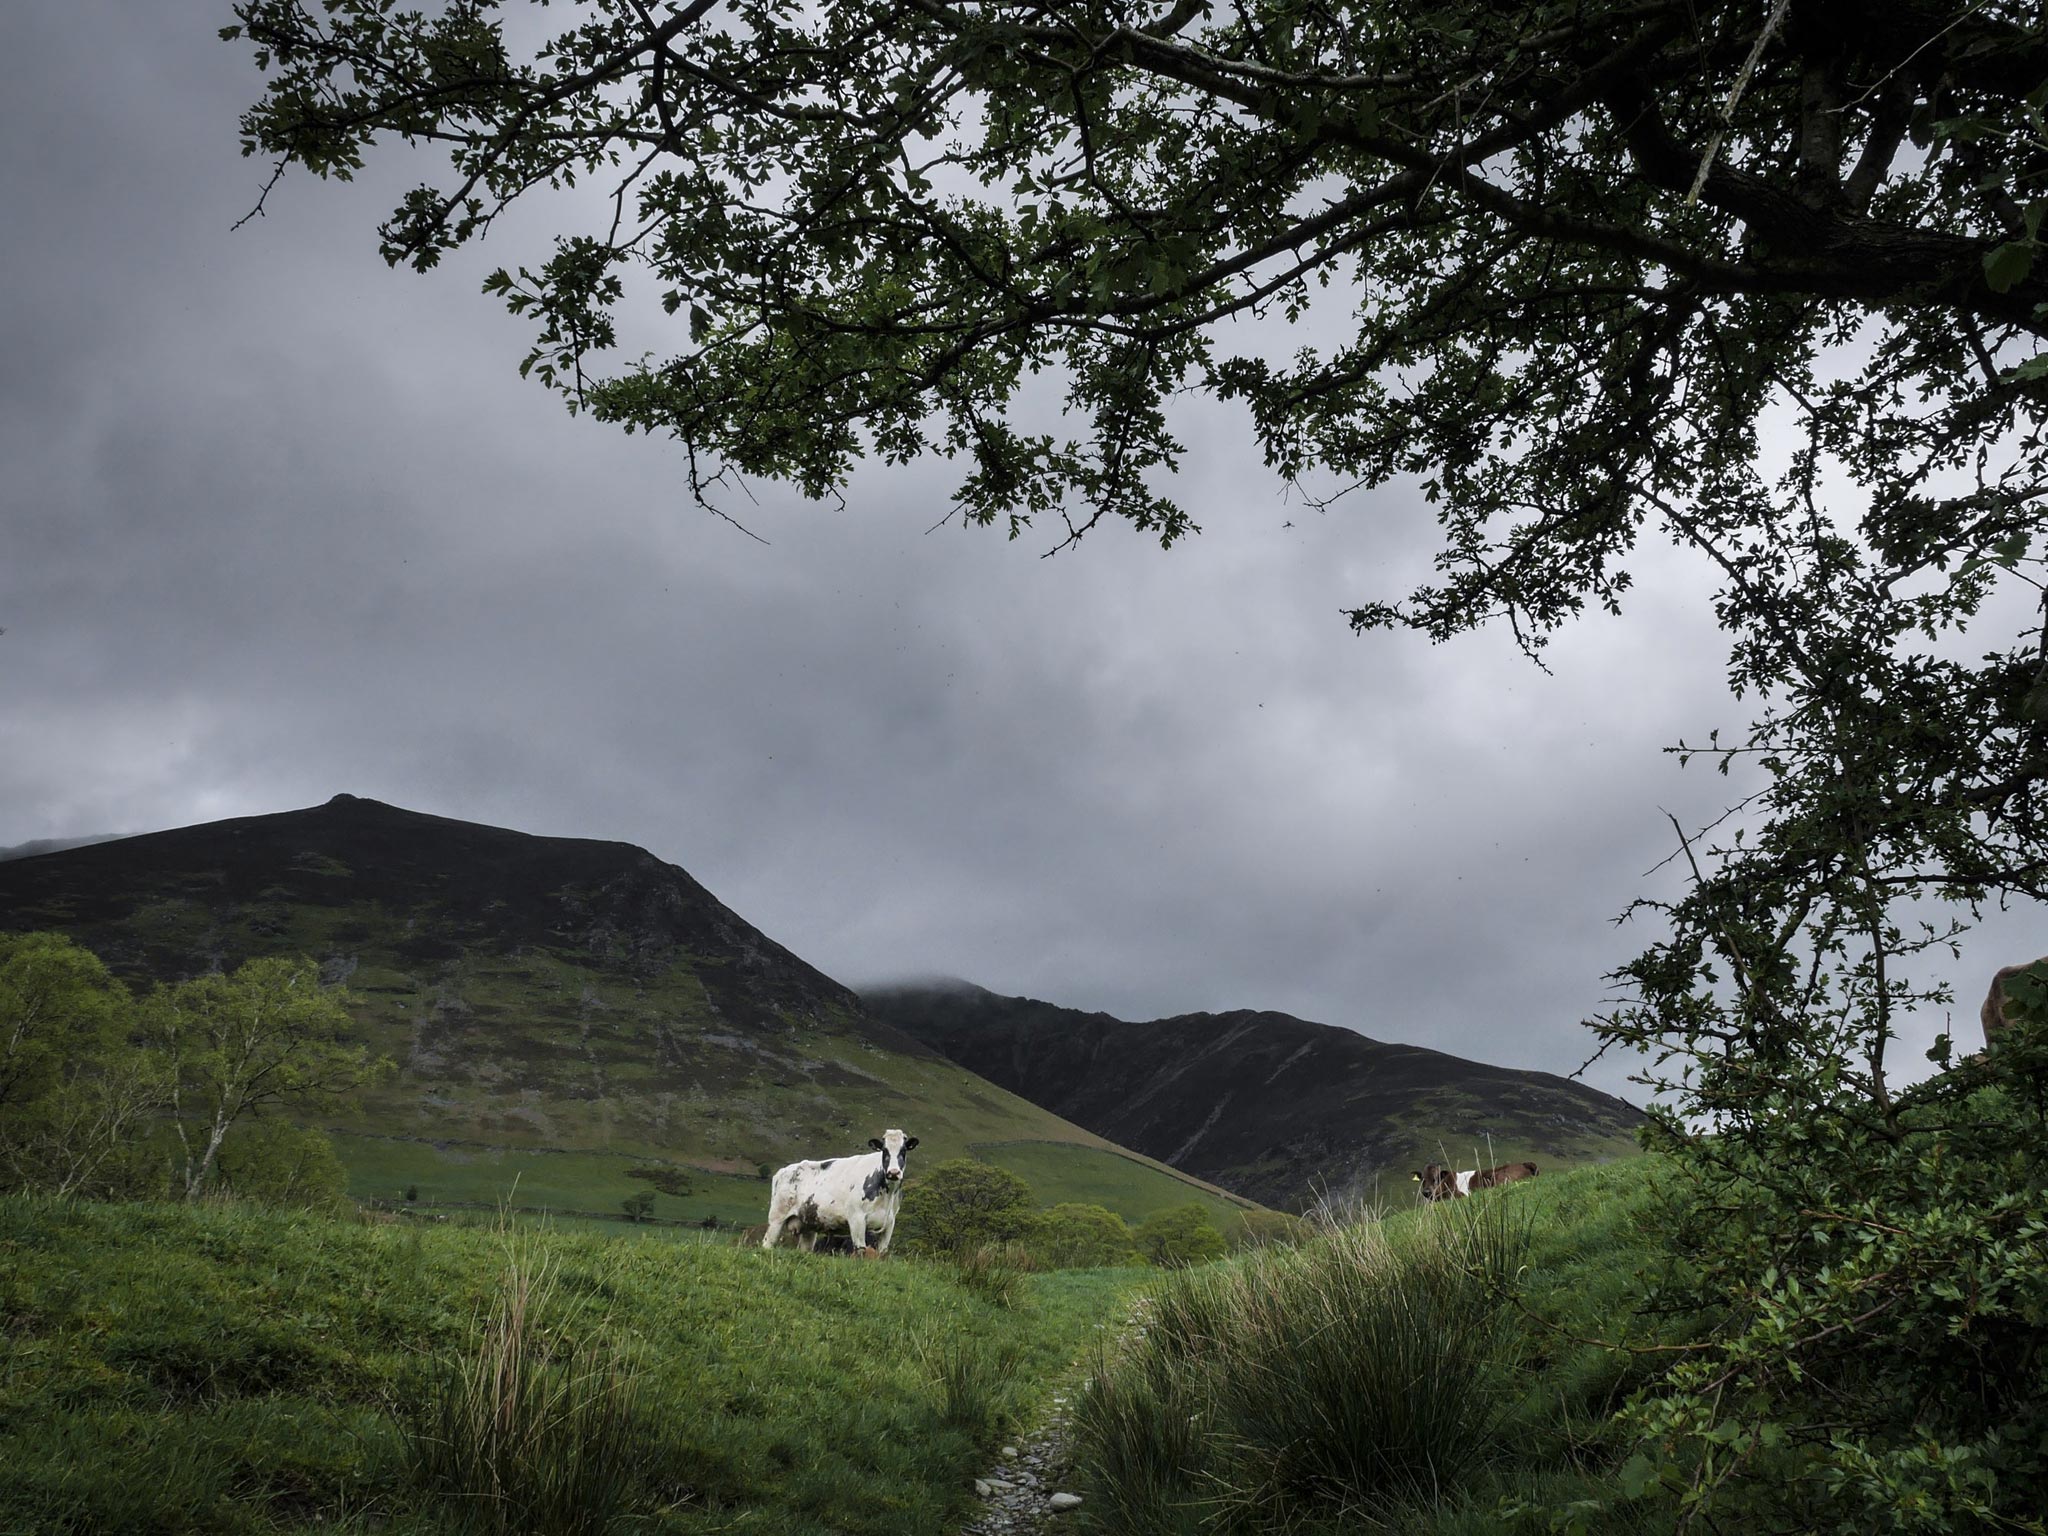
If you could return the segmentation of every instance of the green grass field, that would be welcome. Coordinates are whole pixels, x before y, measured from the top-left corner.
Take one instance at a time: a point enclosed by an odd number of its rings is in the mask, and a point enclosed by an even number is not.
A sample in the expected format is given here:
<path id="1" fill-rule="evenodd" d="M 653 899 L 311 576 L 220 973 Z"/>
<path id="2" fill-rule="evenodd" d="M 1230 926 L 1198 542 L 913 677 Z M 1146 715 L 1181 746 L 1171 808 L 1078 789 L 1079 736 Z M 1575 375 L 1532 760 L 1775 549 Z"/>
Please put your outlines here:
<path id="1" fill-rule="evenodd" d="M 1109 1536 L 1331 1536 L 1366 1529 L 1463 1536 L 1512 1528 L 1517 1503 L 1553 1511 L 1611 1494 L 1622 1447 L 1606 1421 L 1656 1357 L 1626 1347 L 1683 1337 L 1685 1323 L 1634 1315 L 1639 1270 L 1660 1257 L 1651 1158 L 1536 1179 L 1445 1207 L 1414 1209 L 1289 1250 L 1255 1252 L 1173 1277 L 1133 1270 L 1025 1275 L 1007 1307 L 952 1262 L 864 1262 L 740 1248 L 688 1228 L 565 1219 L 508 1223 L 468 1210 L 445 1223 L 350 1220 L 232 1206 L 109 1206 L 0 1198 L 0 1532 L 92 1536 L 180 1532 L 227 1536 L 472 1536 L 479 1527 L 421 1470 L 457 1365 L 482 1358 L 491 1314 L 522 1275 L 538 1286 L 531 1351 L 558 1353 L 554 1382 L 621 1380 L 610 1488 L 621 1517 L 604 1529 L 690 1536 L 952 1536 L 972 1514 L 971 1479 L 1057 1383 L 1092 1376 L 1077 1405 L 1077 1451 L 1090 1500 L 1072 1525 Z M 1445 1425 L 1484 1420 L 1488 1450 L 1442 1485 L 1406 1483 L 1352 1504 L 1282 1485 L 1288 1457 L 1333 1425 L 1374 1425 L 1357 1444 L 1441 1444 Z M 1656 1530 L 1659 1511 L 1616 1505 L 1588 1528 L 1614 1533 Z M 1386 1325 L 1360 1323 L 1382 1288 L 1420 1282 Z M 1147 1332 L 1113 1345 L 1128 1307 L 1149 1291 Z M 1477 1254 L 1496 1276 L 1463 1304 Z M 573 1529 L 522 1516 L 521 1536 Z M 1284 1390 L 1241 1403 L 1247 1385 L 1269 1380 Z M 1463 1326 L 1450 1367 L 1431 1352 Z M 1257 1493 L 1225 1510 L 1219 1490 Z"/>
<path id="2" fill-rule="evenodd" d="M 358 1201 L 410 1206 L 426 1212 L 497 1211 L 608 1221 L 620 1218 L 623 1201 L 653 1186 L 628 1174 L 651 1160 L 617 1153 L 418 1141 L 337 1131 L 332 1139 L 349 1176 L 348 1193 Z M 1157 1210 L 1190 1203 L 1202 1203 L 1228 1232 L 1236 1213 L 1252 1204 L 1116 1151 L 1069 1142 L 1011 1141 L 974 1144 L 973 1155 L 1016 1173 L 1029 1183 L 1040 1206 L 1074 1202 L 1103 1205 L 1135 1225 Z M 743 1228 L 765 1220 L 769 1184 L 757 1175 L 718 1174 L 692 1166 L 663 1163 L 686 1176 L 692 1188 L 681 1196 L 656 1192 L 654 1222 L 699 1227 L 709 1217 L 722 1229 Z M 911 1178 L 935 1160 L 922 1145 L 913 1159 Z"/>
<path id="3" fill-rule="evenodd" d="M 1065 1143 L 1023 1141 L 974 1144 L 974 1156 L 1016 1174 L 1029 1183 L 1042 1205 L 1070 1202 L 1100 1205 L 1119 1214 L 1133 1226 L 1159 1210 L 1194 1203 L 1207 1207 L 1223 1231 L 1231 1230 L 1238 1212 L 1256 1205 L 1208 1186 L 1199 1186 L 1134 1157 L 1106 1149 Z"/>
<path id="4" fill-rule="evenodd" d="M 619 1154 L 477 1145 L 444 1145 L 338 1132 L 334 1137 L 337 1153 L 349 1174 L 348 1194 L 356 1200 L 416 1204 L 422 1208 L 512 1209 L 531 1214 L 581 1215 L 605 1220 L 620 1217 L 623 1201 L 653 1186 L 628 1174 L 631 1168 L 649 1166 L 650 1160 Z M 718 1174 L 687 1166 L 679 1169 L 693 1187 L 682 1197 L 656 1191 L 653 1215 L 657 1222 L 698 1224 L 712 1216 L 724 1227 L 742 1227 L 764 1220 L 768 1185 L 760 1177 Z M 417 1189 L 417 1202 L 405 1202 L 407 1189 Z"/>
<path id="5" fill-rule="evenodd" d="M 334 1531 L 436 1536 L 462 1529 L 459 1507 L 431 1497 L 409 1459 L 406 1425 L 421 1423 L 454 1362 L 473 1358 L 513 1262 L 546 1281 L 536 1338 L 566 1350 L 590 1346 L 624 1366 L 634 1385 L 623 1496 L 637 1531 L 815 1536 L 940 1536 L 958 1529 L 993 1443 L 1116 1315 L 1141 1272 L 1075 1272 L 1029 1277 L 1014 1306 L 996 1307 L 962 1285 L 954 1268 L 899 1259 L 875 1263 L 548 1230 L 357 1222 L 237 1208 L 69 1205 L 0 1198 L 0 1317 L 7 1341 L 0 1376 L 0 1531 L 56 1536 L 144 1536 L 172 1532 L 268 1536 Z"/>

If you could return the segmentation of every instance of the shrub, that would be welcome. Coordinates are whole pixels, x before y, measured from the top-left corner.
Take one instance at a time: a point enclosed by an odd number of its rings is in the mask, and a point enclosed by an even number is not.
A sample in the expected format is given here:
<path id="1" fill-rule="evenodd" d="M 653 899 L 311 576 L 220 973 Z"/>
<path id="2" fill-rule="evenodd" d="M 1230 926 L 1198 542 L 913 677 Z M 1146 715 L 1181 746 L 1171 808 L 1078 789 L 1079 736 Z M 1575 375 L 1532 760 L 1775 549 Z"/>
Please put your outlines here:
<path id="1" fill-rule="evenodd" d="M 1040 1213 L 1035 1231 L 1026 1246 L 1039 1265 L 1046 1268 L 1097 1268 L 1130 1265 L 1140 1262 L 1134 1235 L 1122 1216 L 1099 1205 L 1064 1202 Z"/>
<path id="2" fill-rule="evenodd" d="M 329 1136 L 318 1128 L 296 1126 L 278 1117 L 263 1117 L 235 1124 L 222 1142 L 216 1169 L 217 1189 L 232 1196 L 265 1204 L 335 1210 L 341 1207 L 348 1179 Z"/>
<path id="3" fill-rule="evenodd" d="M 899 1214 L 899 1241 L 906 1251 L 926 1254 L 955 1252 L 988 1244 L 1015 1242 L 1032 1234 L 1037 1221 L 1031 1188 L 1021 1177 L 1005 1169 L 970 1158 L 954 1158 L 938 1163 L 905 1190 Z"/>
<path id="4" fill-rule="evenodd" d="M 1136 1230 L 1135 1239 L 1139 1251 L 1149 1263 L 1161 1268 L 1177 1268 L 1203 1263 L 1222 1257 L 1227 1249 L 1224 1238 L 1207 1207 L 1195 1202 L 1158 1212 L 1145 1220 Z"/>

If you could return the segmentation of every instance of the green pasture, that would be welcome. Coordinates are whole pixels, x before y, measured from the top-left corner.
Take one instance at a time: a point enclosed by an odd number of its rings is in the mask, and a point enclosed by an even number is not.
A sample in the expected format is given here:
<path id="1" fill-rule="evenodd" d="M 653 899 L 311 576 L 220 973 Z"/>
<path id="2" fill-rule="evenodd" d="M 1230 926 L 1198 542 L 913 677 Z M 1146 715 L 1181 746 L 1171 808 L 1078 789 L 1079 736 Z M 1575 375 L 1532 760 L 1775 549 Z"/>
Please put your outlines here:
<path id="1" fill-rule="evenodd" d="M 698 1224 L 714 1216 L 723 1227 L 742 1227 L 765 1220 L 768 1183 L 759 1177 L 721 1174 L 614 1153 L 420 1142 L 337 1131 L 332 1140 L 349 1176 L 348 1194 L 357 1201 L 405 1204 L 405 1190 L 416 1187 L 419 1208 L 511 1210 L 608 1219 L 620 1216 L 623 1201 L 655 1186 L 628 1174 L 635 1167 L 663 1166 L 683 1175 L 692 1187 L 682 1196 L 655 1191 L 654 1220 Z"/>
<path id="2" fill-rule="evenodd" d="M 971 1151 L 975 1157 L 1023 1177 L 1042 1206 L 1068 1202 L 1099 1205 L 1117 1213 L 1133 1226 L 1160 1210 L 1198 1202 L 1210 1211 L 1223 1231 L 1231 1231 L 1238 1212 L 1256 1206 L 1111 1150 L 1065 1142 L 1018 1141 L 975 1143 Z"/>
<path id="3" fill-rule="evenodd" d="M 995 1305 L 951 1264 L 860 1261 L 524 1228 L 358 1222 L 232 1207 L 104 1206 L 0 1198 L 0 1313 L 7 1339 L 0 1379 L 0 1531 L 55 1536 L 294 1536 L 338 1532 L 455 1536 L 464 1512 L 423 1483 L 407 1447 L 459 1361 L 477 1357 L 490 1313 L 512 1292 L 515 1272 L 534 1284 L 537 1339 L 609 1361 L 628 1381 L 627 1530 L 681 1536 L 951 1536 L 970 1515 L 972 1476 L 992 1460 L 993 1447 L 1119 1314 L 1139 1272 L 1073 1272 L 1025 1277 L 1008 1306 Z"/>
<path id="4" fill-rule="evenodd" d="M 336 1131 L 332 1139 L 349 1176 L 348 1194 L 357 1201 L 411 1206 L 422 1211 L 534 1214 L 608 1222 L 621 1217 L 622 1202 L 653 1185 L 628 1174 L 635 1167 L 663 1166 L 683 1175 L 692 1187 L 682 1196 L 655 1191 L 654 1222 L 699 1227 L 711 1217 L 723 1228 L 754 1226 L 765 1220 L 769 1183 L 758 1176 L 720 1174 L 618 1153 L 430 1142 Z M 973 1144 L 973 1155 L 1024 1177 L 1040 1206 L 1072 1202 L 1102 1205 L 1135 1224 L 1159 1210 L 1194 1202 L 1206 1206 L 1226 1232 L 1246 1203 L 1113 1151 L 1069 1142 L 1019 1141 Z M 922 1145 L 912 1161 L 911 1179 L 937 1155 Z M 405 1201 L 406 1189 L 417 1189 L 417 1201 Z"/>

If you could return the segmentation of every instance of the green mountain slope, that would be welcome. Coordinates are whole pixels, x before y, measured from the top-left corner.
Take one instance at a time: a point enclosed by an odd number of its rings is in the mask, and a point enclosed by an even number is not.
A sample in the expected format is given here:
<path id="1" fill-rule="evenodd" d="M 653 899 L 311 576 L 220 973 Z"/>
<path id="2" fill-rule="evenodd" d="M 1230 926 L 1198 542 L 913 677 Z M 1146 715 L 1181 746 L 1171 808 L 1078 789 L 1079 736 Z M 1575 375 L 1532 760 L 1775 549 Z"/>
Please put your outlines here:
<path id="1" fill-rule="evenodd" d="M 537 836 L 417 813 L 345 795 L 313 809 L 201 825 L 0 862 L 0 928 L 67 931 L 133 982 L 175 979 L 270 953 L 307 954 L 350 993 L 362 1038 L 401 1065 L 356 1111 L 330 1121 L 357 1195 L 391 1198 L 413 1186 L 425 1202 L 494 1204 L 516 1189 L 515 1203 L 615 1215 L 623 1198 L 650 1187 L 627 1176 L 636 1164 L 682 1165 L 692 1190 L 658 1197 L 658 1218 L 757 1222 L 766 1203 L 761 1171 L 793 1158 L 855 1151 L 889 1125 L 920 1136 L 920 1162 L 1023 1144 L 1039 1148 L 1034 1189 L 1048 1203 L 1099 1185 L 1103 1157 L 1126 1171 L 1121 1209 L 1131 1216 L 1191 1197 L 1221 1205 L 1227 1198 L 985 1081 L 866 1011 L 859 998 L 747 924 L 683 871 L 630 844 Z"/>
<path id="2" fill-rule="evenodd" d="M 1407 1199 L 1409 1170 L 1438 1157 L 1463 1166 L 1531 1158 L 1544 1166 L 1599 1161 L 1633 1152 L 1641 1112 L 1626 1102 L 1554 1075 L 1485 1065 L 1419 1047 L 1382 1043 L 1349 1030 L 1270 1012 L 1196 1014 L 1138 1023 L 1024 998 L 1005 998 L 964 982 L 950 980 L 870 988 L 863 995 L 872 1012 L 972 1071 L 1119 1143 L 1263 1203 L 1300 1209 L 1324 1196 L 1384 1194 Z"/>

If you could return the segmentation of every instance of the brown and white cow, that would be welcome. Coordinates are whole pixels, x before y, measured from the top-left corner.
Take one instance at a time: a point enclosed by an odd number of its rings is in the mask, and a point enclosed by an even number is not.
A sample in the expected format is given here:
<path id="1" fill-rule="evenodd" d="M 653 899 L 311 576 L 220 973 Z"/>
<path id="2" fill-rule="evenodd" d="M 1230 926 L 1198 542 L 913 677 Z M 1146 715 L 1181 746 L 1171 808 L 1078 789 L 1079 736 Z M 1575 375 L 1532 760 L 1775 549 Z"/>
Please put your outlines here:
<path id="1" fill-rule="evenodd" d="M 1485 1170 L 1453 1171 L 1445 1165 L 1432 1162 L 1413 1174 L 1413 1179 L 1420 1184 L 1420 1199 L 1430 1202 L 1466 1197 L 1476 1190 L 1491 1188 L 1534 1176 L 1539 1172 L 1536 1164 L 1525 1161 L 1496 1166 Z"/>

